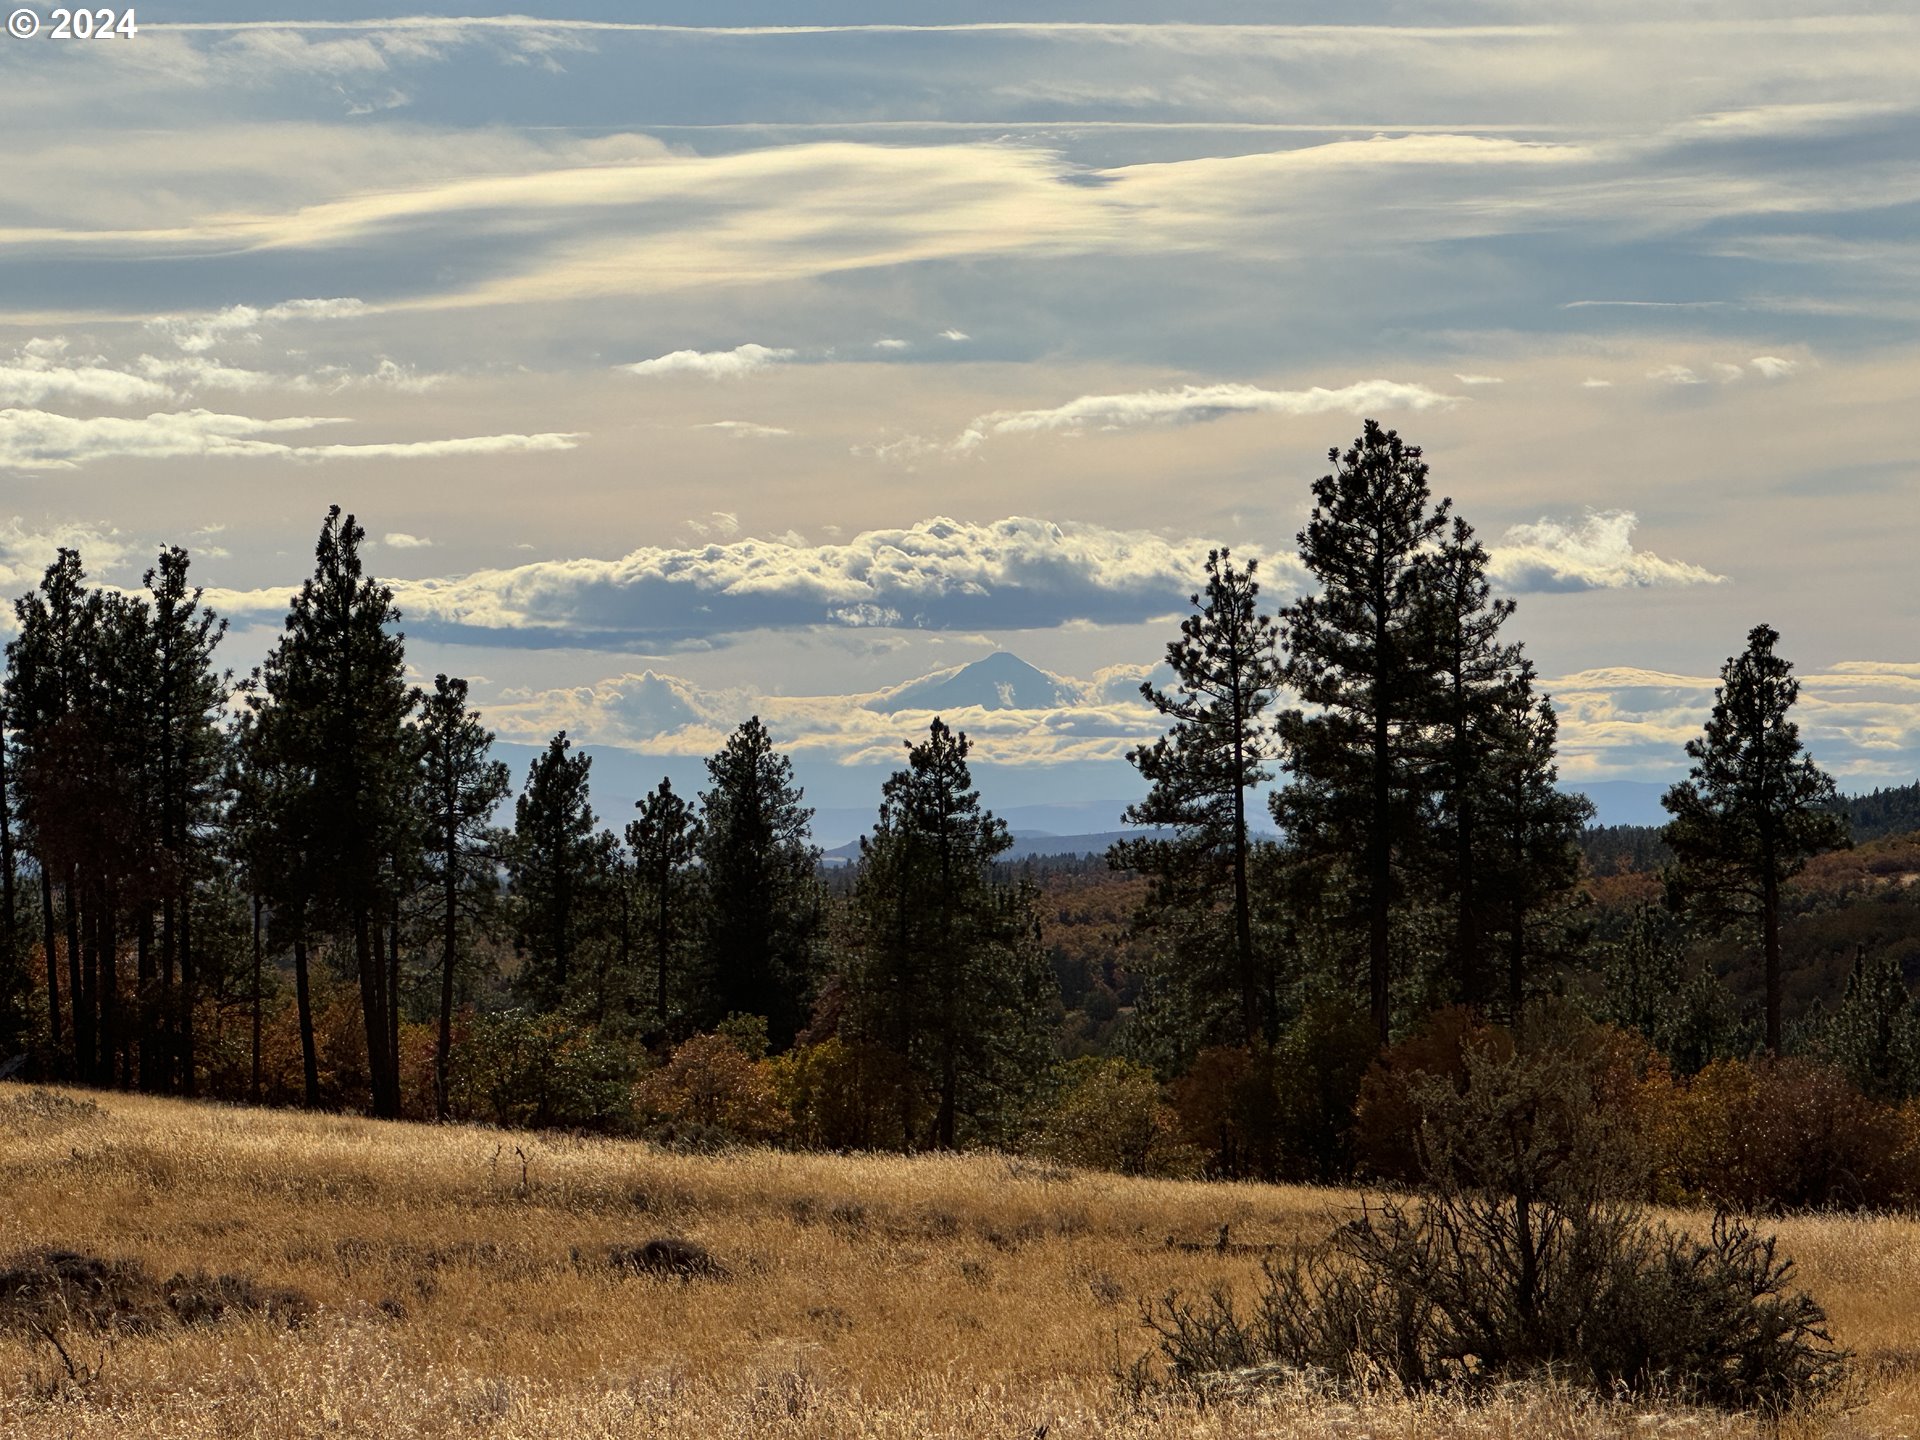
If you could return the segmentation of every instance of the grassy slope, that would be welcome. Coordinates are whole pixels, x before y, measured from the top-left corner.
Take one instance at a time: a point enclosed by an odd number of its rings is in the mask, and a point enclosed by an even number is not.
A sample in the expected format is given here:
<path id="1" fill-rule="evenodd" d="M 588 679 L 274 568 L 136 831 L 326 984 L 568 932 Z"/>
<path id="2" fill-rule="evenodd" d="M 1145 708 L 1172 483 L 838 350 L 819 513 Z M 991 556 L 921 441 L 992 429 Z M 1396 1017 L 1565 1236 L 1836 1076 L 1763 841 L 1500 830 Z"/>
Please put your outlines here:
<path id="1" fill-rule="evenodd" d="M 1084 1435 L 1649 1435 L 1649 1424 L 1710 1436 L 1761 1434 L 1750 1422 L 1674 1415 L 1651 1421 L 1544 1392 L 1515 1393 L 1479 1410 L 1381 1400 L 1356 1413 L 1301 1391 L 1262 1406 L 1128 1408 L 1110 1377 L 1114 1362 L 1145 1350 L 1135 1297 L 1250 1280 L 1256 1256 L 1170 1249 L 1165 1240 L 1210 1241 L 1226 1222 L 1237 1245 L 1285 1244 L 1323 1229 L 1354 1197 L 1302 1189 L 1156 1182 L 1057 1172 L 997 1157 L 671 1156 L 638 1144 L 401 1125 L 104 1095 L 96 1112 L 22 1104 L 26 1091 L 0 1084 L 0 1257 L 49 1244 L 142 1260 L 159 1275 L 205 1267 L 301 1287 L 324 1307 L 310 1329 L 279 1334 L 254 1321 L 115 1341 L 99 1380 L 79 1394 L 52 1395 L 56 1361 L 45 1343 L 0 1334 L 0 1436 L 149 1436 L 787 1436 Z M 1920 1400 L 1920 1226 L 1909 1220 L 1796 1219 L 1781 1227 L 1807 1281 L 1865 1360 L 1853 1414 L 1793 1422 L 1803 1433 L 1904 1434 Z M 600 1262 L 606 1246 L 679 1234 L 708 1244 L 734 1277 L 691 1284 L 617 1277 Z M 84 1365 L 100 1355 L 93 1344 L 73 1348 Z"/>

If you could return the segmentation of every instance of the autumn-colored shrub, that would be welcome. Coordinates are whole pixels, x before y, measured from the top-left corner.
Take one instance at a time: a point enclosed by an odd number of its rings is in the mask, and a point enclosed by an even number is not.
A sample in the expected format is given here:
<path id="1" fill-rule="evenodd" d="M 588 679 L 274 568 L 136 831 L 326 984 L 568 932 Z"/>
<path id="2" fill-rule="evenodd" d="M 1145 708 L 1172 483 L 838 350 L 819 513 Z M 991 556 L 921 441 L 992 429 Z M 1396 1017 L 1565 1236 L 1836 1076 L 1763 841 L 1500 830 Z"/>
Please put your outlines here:
<path id="1" fill-rule="evenodd" d="M 793 1143 L 806 1148 L 845 1150 L 900 1147 L 903 1134 L 902 1096 L 911 1096 L 905 1064 L 896 1055 L 880 1046 L 831 1037 L 817 1044 L 800 1046 L 768 1062 L 775 1094 L 787 1116 L 786 1131 Z"/>
<path id="2" fill-rule="evenodd" d="M 776 1094 L 772 1070 L 767 1062 L 750 1058 L 731 1035 L 717 1033 L 695 1036 L 681 1043 L 664 1065 L 643 1077 L 633 1091 L 636 1107 L 654 1126 L 652 1133 L 662 1141 L 696 1146 L 770 1140 L 782 1134 L 787 1116 Z"/>
<path id="3" fill-rule="evenodd" d="M 1915 1194 L 1913 1126 L 1900 1109 L 1861 1094 L 1839 1072 L 1806 1059 L 1717 1060 L 1675 1094 L 1670 1168 L 1676 1198 L 1750 1210 L 1887 1206 Z"/>
<path id="4" fill-rule="evenodd" d="M 1483 1052 L 1503 1061 L 1514 1053 L 1513 1037 L 1506 1029 L 1492 1026 L 1465 1007 L 1450 1007 L 1435 1012 L 1418 1032 L 1383 1051 L 1363 1077 L 1355 1106 L 1354 1139 L 1356 1161 L 1363 1174 L 1385 1180 L 1410 1181 L 1418 1176 L 1421 1168 L 1417 1140 L 1419 1110 L 1415 1100 L 1415 1088 L 1436 1077 L 1463 1091 L 1467 1085 L 1469 1052 Z"/>
<path id="5" fill-rule="evenodd" d="M 1171 1083 L 1170 1092 L 1181 1141 L 1201 1156 L 1205 1174 L 1220 1178 L 1268 1177 L 1276 1173 L 1278 1157 L 1278 1119 L 1272 1066 L 1253 1051 L 1237 1047 L 1218 1046 L 1202 1050 L 1187 1073 Z"/>
<path id="6" fill-rule="evenodd" d="M 1163 1100 L 1159 1083 L 1149 1068 L 1126 1060 L 1087 1057 L 1065 1065 L 1058 1092 L 1039 1120 L 1034 1138 L 1035 1149 L 1065 1163 L 1135 1175 L 1186 1175 L 1198 1173 L 1203 1156 L 1180 1139 L 1178 1114 Z"/>

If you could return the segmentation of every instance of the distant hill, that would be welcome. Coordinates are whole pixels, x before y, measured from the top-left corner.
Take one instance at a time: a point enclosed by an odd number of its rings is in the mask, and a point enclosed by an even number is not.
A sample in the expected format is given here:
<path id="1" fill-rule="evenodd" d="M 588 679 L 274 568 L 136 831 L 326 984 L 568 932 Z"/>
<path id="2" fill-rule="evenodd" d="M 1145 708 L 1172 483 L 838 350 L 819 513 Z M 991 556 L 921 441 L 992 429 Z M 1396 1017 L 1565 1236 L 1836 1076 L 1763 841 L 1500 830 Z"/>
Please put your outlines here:
<path id="1" fill-rule="evenodd" d="M 1920 831 L 1920 781 L 1905 786 L 1875 790 L 1867 794 L 1847 797 L 1844 803 L 1852 825 L 1854 839 L 1858 842 L 1890 835 Z"/>
<path id="2" fill-rule="evenodd" d="M 1002 863 L 1066 856 L 1103 855 L 1110 846 L 1121 839 L 1170 838 L 1173 832 L 1165 829 L 1129 829 L 1080 834 L 1060 835 L 1015 831 L 1013 847 L 1001 857 Z M 859 854 L 858 840 L 823 852 L 823 861 L 830 865 L 851 863 Z"/>
<path id="3" fill-rule="evenodd" d="M 1673 858 L 1660 837 L 1661 823 L 1597 825 L 1584 830 L 1580 844 L 1594 873 L 1601 875 L 1660 869 Z M 1863 795 L 1842 795 L 1838 806 L 1849 822 L 1852 838 L 1857 845 L 1889 836 L 1920 832 L 1920 782 L 1904 786 L 1875 790 Z"/>

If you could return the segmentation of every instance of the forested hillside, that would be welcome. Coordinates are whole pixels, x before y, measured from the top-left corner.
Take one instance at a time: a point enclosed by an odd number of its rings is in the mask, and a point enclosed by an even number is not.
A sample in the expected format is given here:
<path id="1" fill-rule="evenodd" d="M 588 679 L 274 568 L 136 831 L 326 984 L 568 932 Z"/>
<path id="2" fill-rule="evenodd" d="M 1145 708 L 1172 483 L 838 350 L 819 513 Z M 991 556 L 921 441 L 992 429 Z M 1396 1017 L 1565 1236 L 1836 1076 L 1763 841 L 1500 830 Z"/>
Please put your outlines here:
<path id="1" fill-rule="evenodd" d="M 1333 1179 L 1383 1165 L 1381 1078 L 1460 1065 L 1464 1036 L 1553 1036 L 1689 1093 L 1852 1097 L 1872 1145 L 1920 1087 L 1920 895 L 1919 786 L 1843 801 L 1797 738 L 1793 671 L 1764 623 L 1732 658 L 1662 829 L 1590 827 L 1591 806 L 1559 786 L 1555 720 L 1472 528 L 1431 492 L 1420 450 L 1372 424 L 1317 483 L 1298 558 L 1313 582 L 1289 605 L 1266 604 L 1256 562 L 1216 550 L 1147 697 L 1166 735 L 1130 755 L 1148 789 L 1104 860 L 1023 858 L 972 784 L 969 737 L 930 712 L 901 711 L 902 764 L 878 795 L 871 831 L 840 868 L 823 867 L 789 756 L 752 716 L 711 757 L 695 794 L 662 782 L 625 816 L 595 812 L 591 758 L 559 733 L 521 776 L 507 773 L 460 677 L 413 687 L 390 590 L 365 571 L 362 526 L 334 508 L 271 655 L 249 676 L 221 670 L 223 624 L 191 582 L 188 552 L 168 548 L 137 590 L 93 585 L 71 549 L 17 603 L 5 674 L 0 820 L 0 1065 L 29 1078 L 400 1116 L 643 1133 L 681 1147 L 750 1139 L 806 1147 L 910 1150 L 995 1145 L 1136 1171 Z"/>

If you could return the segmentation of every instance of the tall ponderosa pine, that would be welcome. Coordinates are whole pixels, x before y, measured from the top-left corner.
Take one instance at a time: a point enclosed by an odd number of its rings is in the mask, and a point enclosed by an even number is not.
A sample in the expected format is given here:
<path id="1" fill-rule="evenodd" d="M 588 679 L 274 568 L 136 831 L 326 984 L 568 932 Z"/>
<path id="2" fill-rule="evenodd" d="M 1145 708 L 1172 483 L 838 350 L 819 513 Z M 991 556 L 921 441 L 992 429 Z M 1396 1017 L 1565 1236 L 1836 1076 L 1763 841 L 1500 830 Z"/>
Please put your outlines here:
<path id="1" fill-rule="evenodd" d="M 1584 866 L 1579 837 L 1594 816 L 1589 798 L 1559 789 L 1556 758 L 1557 716 L 1549 696 L 1534 696 L 1531 663 L 1522 660 L 1484 721 L 1481 756 L 1474 768 L 1475 804 L 1472 895 L 1476 916 L 1473 942 L 1504 958 L 1506 1019 L 1519 1024 L 1531 975 L 1550 954 L 1540 942 L 1542 932 L 1566 937 L 1569 901 L 1579 884 Z"/>
<path id="2" fill-rule="evenodd" d="M 926 741 L 909 745 L 908 765 L 884 782 L 879 817 L 872 835 L 863 839 L 853 902 L 858 943 L 845 980 L 854 1031 L 904 1060 L 910 1081 L 901 1091 L 901 1133 L 909 1148 L 925 1140 L 942 1149 L 958 1144 L 963 1120 L 976 1133 L 1045 1067 L 1045 1018 L 1040 991 L 1049 979 L 1029 939 L 1036 926 L 1027 898 L 992 882 L 992 862 L 1013 844 L 1004 822 L 982 807 L 967 764 L 969 742 L 935 718 Z M 915 1120 L 924 1106 L 932 1111 L 930 1133 L 922 1137 Z"/>
<path id="3" fill-rule="evenodd" d="M 0 897 L 0 995 L 0 1055 L 7 1057 L 0 1064 L 7 1064 L 25 1049 L 32 1023 L 27 1009 L 32 1002 L 31 989 L 18 922 L 17 871 L 14 844 L 14 789 L 11 778 L 9 752 L 12 744 L 4 696 L 0 694 Z"/>
<path id="4" fill-rule="evenodd" d="M 1780 635 L 1764 623 L 1750 631 L 1746 651 L 1727 660 L 1703 736 L 1687 742 L 1686 753 L 1694 762 L 1687 779 L 1668 790 L 1661 803 L 1673 818 L 1661 833 L 1677 859 L 1671 887 L 1676 903 L 1695 906 L 1716 919 L 1745 917 L 1759 920 L 1763 951 L 1766 1046 L 1778 1055 L 1783 1035 L 1780 917 L 1782 887 L 1815 855 L 1850 844 L 1846 822 L 1835 812 L 1835 783 L 1803 750 L 1797 726 L 1788 716 L 1800 690 L 1789 662 L 1774 653 Z"/>
<path id="5" fill-rule="evenodd" d="M 83 992 L 78 945 L 69 943 L 66 949 L 66 993 L 71 1025 L 63 1035 L 61 949 L 54 897 L 55 881 L 64 882 L 68 912 L 74 911 L 73 882 L 58 853 L 58 837 L 73 821 L 62 813 L 56 789 L 65 737 L 80 723 L 77 707 L 87 684 L 87 658 L 83 652 L 87 601 L 84 571 L 78 551 L 62 547 L 37 588 L 15 601 L 17 637 L 7 645 L 6 705 L 13 727 L 16 762 L 13 771 L 24 841 L 38 866 L 50 1036 L 59 1066 L 64 1041 L 72 1040 L 65 1066 L 69 1073 L 83 1073 L 93 1042 L 92 1016 Z"/>
<path id="6" fill-rule="evenodd" d="M 1437 890 L 1451 914 L 1449 954 L 1455 1000 L 1474 1008 L 1486 1001 L 1483 937 L 1486 898 L 1482 893 L 1488 838 L 1484 833 L 1484 791 L 1503 746 L 1511 740 L 1525 746 L 1530 736 L 1504 733 L 1499 723 L 1522 682 L 1520 646 L 1502 639 L 1500 630 L 1515 608 L 1512 599 L 1494 599 L 1487 572 L 1488 556 L 1469 526 L 1455 517 L 1450 533 L 1433 554 L 1424 609 L 1432 628 L 1429 640 L 1435 670 L 1425 722 L 1430 726 L 1423 784 L 1431 795 L 1434 822 L 1428 845 Z"/>
<path id="7" fill-rule="evenodd" d="M 1257 561 L 1237 569 L 1224 548 L 1207 555 L 1205 594 L 1189 597 L 1195 612 L 1182 622 L 1180 638 L 1168 644 L 1166 659 L 1176 678 L 1171 690 L 1143 682 L 1140 692 L 1172 725 L 1167 735 L 1127 756 L 1150 785 L 1148 796 L 1125 812 L 1128 824 L 1174 828 L 1177 839 L 1121 841 L 1109 854 L 1110 864 L 1154 876 L 1154 889 L 1140 919 L 1151 925 L 1157 912 L 1225 909 L 1227 974 L 1168 976 L 1167 984 L 1213 990 L 1223 978 L 1238 996 L 1237 1041 L 1272 1044 L 1279 1022 L 1274 957 L 1256 952 L 1249 867 L 1254 844 L 1246 815 L 1249 793 L 1272 777 L 1264 764 L 1275 753 L 1270 730 L 1262 718 L 1273 702 L 1280 671 L 1273 620 L 1258 611 Z M 1190 950 L 1181 960 L 1190 969 L 1198 958 Z"/>
<path id="8" fill-rule="evenodd" d="M 202 603 L 203 590 L 189 584 L 189 552 L 170 546 L 146 574 L 151 655 L 143 695 L 142 748 L 148 765 L 156 848 L 147 879 L 160 905 L 158 976 L 150 961 L 151 903 L 144 907 L 138 935 L 142 993 L 157 985 L 166 1032 L 175 1042 L 157 1077 L 143 1077 L 151 1088 L 168 1088 L 168 1071 L 177 1065 L 179 1083 L 192 1093 L 196 1066 L 193 1022 L 198 982 L 192 923 L 198 885 L 210 877 L 218 823 L 228 802 L 228 737 L 221 724 L 230 688 L 230 677 L 214 669 L 213 655 L 227 625 Z M 178 996 L 173 995 L 176 963 L 180 970 Z"/>
<path id="9" fill-rule="evenodd" d="M 301 860 L 300 890 L 316 916 L 350 940 L 360 989 L 374 1114 L 397 1117 L 400 1104 L 390 968 L 377 931 L 396 906 L 394 859 L 418 850 L 422 837 L 420 817 L 410 802 L 417 772 L 417 740 L 410 721 L 418 697 L 405 680 L 404 649 L 391 589 L 365 574 L 360 555 L 365 529 L 333 505 L 316 545 L 316 568 L 292 603 L 283 634 L 261 669 L 255 695 L 263 744 L 285 781 L 277 817 L 286 847 Z"/>
<path id="10" fill-rule="evenodd" d="M 1310 709 L 1287 711 L 1278 722 L 1289 784 L 1272 799 L 1273 816 L 1302 855 L 1334 864 L 1358 864 L 1353 880 L 1366 937 L 1367 992 L 1372 1023 L 1382 1044 L 1390 1038 L 1392 921 L 1404 863 L 1419 833 L 1426 722 L 1432 710 L 1436 674 L 1428 609 L 1434 585 L 1433 543 L 1445 530 L 1450 502 L 1432 503 L 1420 450 L 1369 420 L 1360 439 L 1344 454 L 1329 452 L 1335 470 L 1314 483 L 1315 507 L 1299 541 L 1301 561 L 1322 587 L 1279 612 L 1286 658 L 1281 678 Z"/>
<path id="11" fill-rule="evenodd" d="M 565 1004 L 577 978 L 578 954 L 601 916 L 598 887 L 608 881 L 611 837 L 599 833 L 589 794 L 590 755 L 574 752 L 565 731 L 556 734 L 545 751 L 533 761 L 515 808 L 515 828 L 508 850 L 509 887 L 515 903 L 516 934 L 525 962 L 520 985 L 532 998 L 549 1009 Z"/>
<path id="12" fill-rule="evenodd" d="M 692 893 L 695 880 L 694 862 L 701 842 L 702 824 L 692 805 L 674 792 L 668 779 L 663 778 L 658 788 L 635 804 L 640 814 L 627 825 L 625 835 L 633 870 L 636 906 L 646 933 L 646 946 L 652 970 L 652 1001 L 656 1027 L 663 1036 L 669 1030 L 671 1014 L 670 984 L 691 928 Z"/>
<path id="13" fill-rule="evenodd" d="M 439 1025 L 435 1059 L 436 1113 L 443 1121 L 448 1115 L 452 1021 L 464 929 L 477 919 L 476 906 L 494 889 L 494 867 L 502 850 L 502 839 L 491 820 L 510 789 L 508 766 L 489 757 L 494 737 L 468 708 L 468 681 L 439 674 L 433 692 L 424 696 L 418 726 L 422 771 L 420 790 L 428 821 L 427 878 L 436 897 L 440 935 L 440 976 Z"/>
<path id="14" fill-rule="evenodd" d="M 812 814 L 794 780 L 791 761 L 775 749 L 764 725 L 754 716 L 737 729 L 720 752 L 706 760 L 711 785 L 700 796 L 703 826 L 699 847 L 703 921 L 694 1007 L 696 1023 L 709 1027 L 732 1013 L 766 1018 L 770 1040 L 777 1049 L 790 1045 L 810 1003 L 823 905 L 815 872 L 819 856 L 808 831 Z"/>

